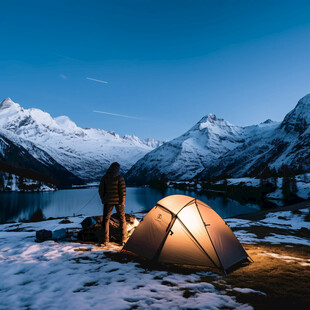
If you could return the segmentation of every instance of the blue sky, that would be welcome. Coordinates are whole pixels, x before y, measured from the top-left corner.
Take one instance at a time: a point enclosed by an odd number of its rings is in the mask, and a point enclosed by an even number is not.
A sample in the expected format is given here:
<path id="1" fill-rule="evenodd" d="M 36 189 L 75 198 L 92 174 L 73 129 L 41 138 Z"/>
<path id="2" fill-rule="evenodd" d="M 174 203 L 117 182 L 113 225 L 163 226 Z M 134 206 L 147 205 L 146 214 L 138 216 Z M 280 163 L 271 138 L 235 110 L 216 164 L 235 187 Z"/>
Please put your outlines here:
<path id="1" fill-rule="evenodd" d="M 212 113 L 237 125 L 245 126 L 261 122 L 269 118 L 279 121 L 294 107 L 299 99 L 310 92 L 310 1 L 174 1 L 170 0 L 94 1 L 29 1 L 0 1 L 0 100 L 9 97 L 26 108 L 35 107 L 48 112 L 53 116 L 67 115 L 81 127 L 92 127 L 115 131 L 120 134 L 134 134 L 142 138 L 151 137 L 168 140 L 185 132 L 205 115 Z M 130 118 L 93 112 L 95 110 L 134 117 Z M 102 84 L 87 77 L 108 82 Z"/>

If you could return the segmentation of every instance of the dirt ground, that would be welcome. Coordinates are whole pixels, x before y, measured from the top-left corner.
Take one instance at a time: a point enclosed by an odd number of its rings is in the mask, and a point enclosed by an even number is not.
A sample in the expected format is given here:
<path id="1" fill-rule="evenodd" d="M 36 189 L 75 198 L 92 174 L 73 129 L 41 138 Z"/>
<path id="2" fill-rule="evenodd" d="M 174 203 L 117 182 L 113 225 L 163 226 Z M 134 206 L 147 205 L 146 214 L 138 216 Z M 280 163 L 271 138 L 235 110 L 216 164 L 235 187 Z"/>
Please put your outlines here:
<path id="1" fill-rule="evenodd" d="M 310 247 L 301 245 L 275 245 L 264 243 L 257 244 L 245 244 L 243 245 L 249 256 L 253 259 L 254 263 L 246 263 L 229 272 L 227 276 L 213 277 L 212 276 L 202 277 L 199 282 L 204 282 L 213 284 L 217 289 L 222 290 L 225 295 L 235 296 L 238 302 L 251 305 L 255 309 L 289 309 L 298 310 L 309 309 L 310 303 Z M 165 270 L 178 273 L 186 274 L 198 271 L 198 269 L 190 268 L 182 268 L 177 266 L 157 265 L 151 265 L 145 260 L 117 253 L 111 253 L 110 257 L 114 260 L 120 261 L 124 263 L 129 260 L 139 262 L 141 267 L 147 270 Z M 250 293 L 238 292 L 238 288 L 242 288 L 255 290 L 256 292 Z M 184 292 L 184 297 L 189 298 L 197 292 L 191 290 Z M 203 269 L 218 273 L 218 271 L 213 269 Z M 272 255 L 280 255 L 280 257 L 275 257 Z M 229 309 L 228 306 L 222 309 Z"/>
<path id="2" fill-rule="evenodd" d="M 297 245 L 291 246 L 265 244 L 255 244 L 243 245 L 247 252 L 254 261 L 254 263 L 246 265 L 233 271 L 223 278 L 219 280 L 215 278 L 212 282 L 217 288 L 222 289 L 232 288 L 228 294 L 236 297 L 238 302 L 251 304 L 256 309 L 309 309 L 310 305 L 310 267 L 301 265 L 310 257 L 310 247 Z M 264 294 L 252 293 L 242 293 L 232 289 L 234 288 L 250 288 L 254 290 L 259 291 Z M 286 256 L 286 260 L 272 256 L 275 254 Z M 205 281 L 211 281 L 207 277 Z"/>
<path id="3" fill-rule="evenodd" d="M 272 244 L 261 242 L 254 244 L 242 244 L 254 263 L 246 265 L 231 272 L 226 277 L 219 280 L 214 279 L 213 284 L 219 288 L 226 289 L 230 286 L 232 290 L 229 294 L 236 296 L 238 301 L 252 305 L 256 309 L 310 309 L 310 247 L 303 245 L 281 244 Z M 244 227 L 241 229 L 255 234 L 260 239 L 273 233 L 310 239 L 310 233 L 308 229 L 303 229 L 295 230 L 284 228 L 284 229 L 259 226 L 259 222 L 257 226 Z M 263 219 L 267 213 L 283 211 L 292 211 L 297 214 L 299 209 L 309 208 L 310 202 L 306 201 L 297 204 L 281 208 L 240 216 L 238 217 L 256 222 Z M 234 288 L 249 288 L 266 294 L 248 293 L 242 293 L 232 289 Z"/>

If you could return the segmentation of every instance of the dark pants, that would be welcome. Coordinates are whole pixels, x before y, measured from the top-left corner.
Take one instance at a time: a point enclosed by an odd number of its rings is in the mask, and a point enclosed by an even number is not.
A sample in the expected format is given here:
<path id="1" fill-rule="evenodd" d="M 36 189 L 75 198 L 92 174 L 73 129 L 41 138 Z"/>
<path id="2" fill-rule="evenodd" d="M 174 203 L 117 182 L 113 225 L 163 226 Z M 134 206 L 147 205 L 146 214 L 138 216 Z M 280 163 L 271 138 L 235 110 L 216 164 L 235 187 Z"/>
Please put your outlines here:
<path id="1" fill-rule="evenodd" d="M 109 242 L 109 224 L 111 213 L 113 209 L 114 205 L 115 206 L 118 216 L 120 220 L 121 230 L 122 242 L 126 241 L 127 237 L 127 228 L 125 214 L 124 206 L 118 205 L 104 204 L 103 224 L 104 236 L 104 242 Z"/>

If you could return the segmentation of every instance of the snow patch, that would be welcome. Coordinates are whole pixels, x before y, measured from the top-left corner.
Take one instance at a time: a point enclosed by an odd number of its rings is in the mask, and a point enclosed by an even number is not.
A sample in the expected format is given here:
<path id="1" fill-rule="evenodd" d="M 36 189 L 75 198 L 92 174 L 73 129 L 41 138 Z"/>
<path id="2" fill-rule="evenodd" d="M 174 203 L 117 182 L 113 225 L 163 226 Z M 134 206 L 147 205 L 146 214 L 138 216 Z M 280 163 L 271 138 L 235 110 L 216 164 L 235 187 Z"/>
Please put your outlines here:
<path id="1" fill-rule="evenodd" d="M 296 263 L 301 265 L 302 266 L 310 266 L 310 259 L 307 259 L 301 258 L 285 255 L 278 254 L 276 253 L 272 253 L 264 251 L 263 253 L 259 253 L 259 255 L 270 256 L 279 259 L 283 260 L 288 263 Z"/>

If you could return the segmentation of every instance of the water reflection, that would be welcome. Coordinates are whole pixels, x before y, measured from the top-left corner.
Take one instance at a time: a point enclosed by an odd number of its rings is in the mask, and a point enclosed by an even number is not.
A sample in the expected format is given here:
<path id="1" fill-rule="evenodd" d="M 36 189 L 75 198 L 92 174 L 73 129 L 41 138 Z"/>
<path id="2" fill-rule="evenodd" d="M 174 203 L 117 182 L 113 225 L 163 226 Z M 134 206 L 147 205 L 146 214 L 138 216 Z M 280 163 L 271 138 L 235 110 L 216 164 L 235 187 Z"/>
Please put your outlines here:
<path id="1" fill-rule="evenodd" d="M 41 210 L 45 218 L 56 217 L 71 216 L 75 214 L 96 215 L 102 214 L 102 207 L 97 188 L 88 188 L 84 189 L 62 190 L 53 192 L 31 193 L 19 193 L 15 192 L 9 193 L 0 193 L 0 223 L 24 220 L 28 220 L 36 213 Z M 236 201 L 225 197 L 220 197 L 193 192 L 170 188 L 164 191 L 148 188 L 137 188 L 131 187 L 127 188 L 126 209 L 126 213 L 147 212 L 155 205 L 157 201 L 168 195 L 183 194 L 195 197 L 201 200 L 209 205 L 224 218 L 247 213 L 257 212 L 260 208 L 256 205 L 242 205 Z"/>

